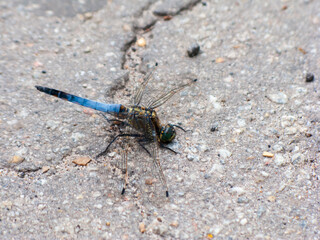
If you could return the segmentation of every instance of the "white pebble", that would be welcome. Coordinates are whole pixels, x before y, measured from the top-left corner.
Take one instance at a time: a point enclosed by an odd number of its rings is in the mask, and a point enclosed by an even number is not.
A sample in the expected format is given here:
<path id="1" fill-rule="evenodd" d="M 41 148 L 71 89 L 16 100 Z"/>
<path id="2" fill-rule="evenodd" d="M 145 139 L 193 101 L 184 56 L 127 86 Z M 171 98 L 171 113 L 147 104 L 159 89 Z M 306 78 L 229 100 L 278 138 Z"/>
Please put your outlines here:
<path id="1" fill-rule="evenodd" d="M 221 157 L 225 159 L 226 158 L 230 157 L 232 154 L 231 152 L 225 149 L 220 149 L 219 148 L 218 153 Z"/>
<path id="2" fill-rule="evenodd" d="M 286 158 L 282 155 L 280 154 L 276 154 L 274 159 L 274 163 L 278 166 L 284 166 L 287 162 Z"/>
<path id="3" fill-rule="evenodd" d="M 242 220 L 241 218 L 240 224 L 242 225 L 246 225 L 248 222 L 249 221 L 245 218 L 243 218 Z"/>
<path id="4" fill-rule="evenodd" d="M 275 103 L 282 104 L 284 104 L 288 102 L 288 98 L 286 94 L 282 92 L 277 92 L 279 93 L 268 94 L 267 96 L 269 100 Z"/>

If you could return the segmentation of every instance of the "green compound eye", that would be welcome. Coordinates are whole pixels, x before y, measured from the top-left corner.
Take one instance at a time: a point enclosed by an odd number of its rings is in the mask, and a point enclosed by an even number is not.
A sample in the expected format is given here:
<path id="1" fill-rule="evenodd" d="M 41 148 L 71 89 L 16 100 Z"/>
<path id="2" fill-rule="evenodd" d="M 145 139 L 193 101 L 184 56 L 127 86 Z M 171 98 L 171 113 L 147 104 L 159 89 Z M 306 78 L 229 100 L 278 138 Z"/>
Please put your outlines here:
<path id="1" fill-rule="evenodd" d="M 163 143 L 168 143 L 170 142 L 175 138 L 176 134 L 174 127 L 172 124 L 168 124 L 166 125 L 161 128 L 160 135 L 160 141 Z"/>

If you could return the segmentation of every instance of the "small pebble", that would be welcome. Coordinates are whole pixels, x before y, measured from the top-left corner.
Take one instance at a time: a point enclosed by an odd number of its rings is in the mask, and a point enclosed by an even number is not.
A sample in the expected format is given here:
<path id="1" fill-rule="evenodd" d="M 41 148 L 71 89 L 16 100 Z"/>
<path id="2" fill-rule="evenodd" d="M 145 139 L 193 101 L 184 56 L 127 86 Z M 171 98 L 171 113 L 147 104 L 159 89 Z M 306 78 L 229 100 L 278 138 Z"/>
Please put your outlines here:
<path id="1" fill-rule="evenodd" d="M 45 204 L 39 204 L 38 207 L 39 210 L 43 210 L 46 206 Z"/>
<path id="2" fill-rule="evenodd" d="M 10 163 L 18 164 L 23 162 L 25 159 L 26 158 L 16 155 L 15 156 L 14 155 L 10 161 Z"/>
<path id="3" fill-rule="evenodd" d="M 218 130 L 218 124 L 214 123 L 216 124 L 213 124 L 210 130 L 212 132 L 214 132 Z"/>
<path id="4" fill-rule="evenodd" d="M 97 191 L 95 192 L 93 192 L 92 195 L 94 198 L 97 198 L 101 196 L 102 195 L 101 192 Z"/>
<path id="5" fill-rule="evenodd" d="M 0 203 L 0 209 L 3 208 L 7 208 L 5 209 L 11 210 L 13 205 L 13 203 L 11 201 L 7 200 L 3 201 Z"/>
<path id="6" fill-rule="evenodd" d="M 218 152 L 219 156 L 225 159 L 226 158 L 230 157 L 232 154 L 231 152 L 225 149 L 219 149 Z"/>
<path id="7" fill-rule="evenodd" d="M 178 192 L 178 196 L 180 197 L 182 197 L 186 194 L 183 192 Z"/>
<path id="8" fill-rule="evenodd" d="M 281 124 L 282 128 L 284 128 L 292 126 L 293 124 L 297 119 L 296 117 L 292 116 L 282 116 L 281 119 Z"/>
<path id="9" fill-rule="evenodd" d="M 293 135 L 297 133 L 297 128 L 293 127 L 289 127 L 285 129 L 285 134 L 288 135 Z"/>
<path id="10" fill-rule="evenodd" d="M 95 204 L 94 207 L 98 209 L 102 209 L 103 205 L 102 207 L 102 204 Z"/>
<path id="11" fill-rule="evenodd" d="M 270 196 L 266 199 L 270 202 L 275 202 L 276 198 L 275 196 Z"/>
<path id="12" fill-rule="evenodd" d="M 249 221 L 245 218 L 241 220 L 240 223 L 242 225 L 246 225 L 248 222 Z"/>
<path id="13" fill-rule="evenodd" d="M 267 172 L 263 171 L 260 172 L 261 176 L 265 177 L 269 177 L 269 174 Z"/>
<path id="14" fill-rule="evenodd" d="M 78 142 L 80 139 L 85 137 L 86 136 L 82 133 L 78 132 L 73 132 L 71 136 L 71 137 L 74 142 Z"/>
<path id="15" fill-rule="evenodd" d="M 131 31 L 131 26 L 128 24 L 124 24 L 122 27 L 123 30 L 127 32 Z"/>
<path id="16" fill-rule="evenodd" d="M 91 52 L 91 48 L 90 47 L 86 47 L 84 51 L 84 53 L 90 53 Z"/>
<path id="17" fill-rule="evenodd" d="M 76 159 L 71 162 L 81 166 L 85 166 L 91 161 L 90 157 L 80 157 Z"/>
<path id="18" fill-rule="evenodd" d="M 145 47 L 146 45 L 146 40 L 143 38 L 139 38 L 137 41 L 137 45 L 140 47 Z"/>
<path id="19" fill-rule="evenodd" d="M 210 169 L 209 173 L 214 173 L 214 175 L 218 177 L 223 175 L 224 171 L 224 166 L 221 164 L 213 164 L 211 169 Z"/>
<path id="20" fill-rule="evenodd" d="M 275 155 L 273 153 L 267 152 L 263 152 L 263 156 L 266 157 L 271 158 Z"/>
<path id="21" fill-rule="evenodd" d="M 232 193 L 236 193 L 240 196 L 244 194 L 245 193 L 245 189 L 244 189 L 241 187 L 234 187 L 230 189 L 231 194 Z"/>
<path id="22" fill-rule="evenodd" d="M 191 44 L 187 51 L 187 53 L 189 57 L 193 57 L 199 54 L 200 48 L 200 47 L 198 43 L 195 43 Z"/>
<path id="23" fill-rule="evenodd" d="M 284 156 L 280 154 L 276 154 L 274 159 L 274 163 L 278 166 L 284 166 L 287 162 Z"/>
<path id="24" fill-rule="evenodd" d="M 272 148 L 275 152 L 279 152 L 284 151 L 284 147 L 280 144 L 276 144 L 272 146 Z"/>
<path id="25" fill-rule="evenodd" d="M 278 93 L 268 94 L 267 97 L 268 99 L 273 102 L 279 104 L 286 104 L 288 102 L 288 98 L 286 94 L 282 92 L 276 92 Z"/>
<path id="26" fill-rule="evenodd" d="M 221 63 L 225 62 L 225 59 L 220 57 L 216 59 L 215 62 L 217 63 Z"/>
<path id="27" fill-rule="evenodd" d="M 291 159 L 291 161 L 293 164 L 297 164 L 302 162 L 304 161 L 304 157 L 301 153 L 297 153 L 293 155 Z"/>
<path id="28" fill-rule="evenodd" d="M 174 227 L 178 227 L 179 225 L 178 221 L 174 221 L 172 222 L 171 222 L 170 226 Z"/>
<path id="29" fill-rule="evenodd" d="M 155 227 L 153 230 L 154 233 L 160 236 L 164 236 L 167 232 L 168 231 L 168 227 L 162 224 L 160 225 Z"/>
<path id="30" fill-rule="evenodd" d="M 20 172 L 19 174 L 18 172 L 18 177 L 23 178 L 25 177 L 25 173 L 24 172 Z"/>
<path id="31" fill-rule="evenodd" d="M 155 180 L 151 178 L 147 178 L 145 181 L 145 184 L 148 185 L 152 185 L 154 181 Z"/>
<path id="32" fill-rule="evenodd" d="M 38 67 L 42 67 L 43 65 L 44 64 L 38 61 L 35 61 L 33 64 L 34 69 L 35 68 Z"/>
<path id="33" fill-rule="evenodd" d="M 307 73 L 306 78 L 306 82 L 313 82 L 314 80 L 314 75 L 311 73 Z"/>
<path id="34" fill-rule="evenodd" d="M 305 136 L 309 138 L 310 137 L 313 135 L 310 133 L 305 133 Z"/>
<path id="35" fill-rule="evenodd" d="M 50 167 L 48 166 L 43 166 L 42 169 L 42 173 L 45 173 L 49 171 Z"/>
<path id="36" fill-rule="evenodd" d="M 48 120 L 46 123 L 46 127 L 49 129 L 54 130 L 60 125 L 60 122 L 51 120 Z"/>
<path id="37" fill-rule="evenodd" d="M 205 179 L 209 179 L 211 176 L 210 175 L 206 173 L 204 176 Z"/>
<path id="38" fill-rule="evenodd" d="M 240 197 L 237 199 L 237 203 L 248 203 L 249 201 L 249 199 L 245 197 Z"/>
<path id="39" fill-rule="evenodd" d="M 266 211 L 266 209 L 262 206 L 260 206 L 257 211 L 257 216 L 260 218 Z"/>
<path id="40" fill-rule="evenodd" d="M 213 234 L 213 235 L 217 235 L 222 231 L 224 227 L 221 225 L 216 225 L 214 226 L 210 229 Z M 210 235 L 212 235 L 211 233 Z"/>
<path id="41" fill-rule="evenodd" d="M 85 14 L 83 15 L 85 20 L 87 20 L 92 19 L 93 15 L 93 13 L 91 12 L 85 12 L 87 13 L 83 13 Z"/>
<path id="42" fill-rule="evenodd" d="M 245 127 L 246 125 L 246 121 L 243 119 L 238 119 L 237 122 L 238 126 L 241 127 Z"/>

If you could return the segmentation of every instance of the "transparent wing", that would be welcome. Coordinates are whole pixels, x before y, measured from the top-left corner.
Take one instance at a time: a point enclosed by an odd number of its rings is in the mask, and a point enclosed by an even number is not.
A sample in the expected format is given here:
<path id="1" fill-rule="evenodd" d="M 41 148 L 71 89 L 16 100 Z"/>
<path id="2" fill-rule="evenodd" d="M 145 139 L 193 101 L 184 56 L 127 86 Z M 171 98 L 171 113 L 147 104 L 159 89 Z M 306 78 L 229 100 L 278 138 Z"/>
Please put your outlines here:
<path id="1" fill-rule="evenodd" d="M 160 106 L 166 102 L 175 94 L 180 91 L 184 88 L 191 85 L 198 80 L 196 79 L 193 80 L 186 84 L 181 85 L 177 87 L 166 93 L 164 93 L 159 96 L 154 100 L 150 102 L 147 106 L 148 108 L 152 108 L 152 109 L 156 108 Z"/>
<path id="2" fill-rule="evenodd" d="M 108 155 L 110 158 L 109 164 L 110 164 L 114 179 L 114 184 L 116 184 L 115 191 L 119 197 L 122 192 L 126 198 L 137 197 L 141 198 L 145 204 L 152 202 L 153 207 L 156 204 L 165 203 L 168 190 L 165 177 L 160 164 L 159 151 L 159 146 L 155 128 L 150 118 L 143 116 L 135 115 L 131 114 L 128 118 L 126 128 L 120 133 L 133 136 L 136 135 L 141 137 L 133 137 L 127 136 L 117 139 L 111 146 Z"/>
<path id="3" fill-rule="evenodd" d="M 143 95 L 146 87 L 148 83 L 152 77 L 155 71 L 158 64 L 156 63 L 152 68 L 150 72 L 144 77 L 144 80 L 140 87 L 138 89 L 133 99 L 133 104 L 136 105 L 140 105 L 142 98 Z"/>
<path id="4" fill-rule="evenodd" d="M 141 176 L 140 185 L 142 192 L 142 196 L 145 196 L 148 202 L 157 203 L 162 203 L 166 202 L 168 194 L 168 189 L 165 177 L 160 163 L 159 150 L 159 145 L 156 133 L 156 130 L 150 118 L 145 119 L 148 131 L 145 139 L 143 139 L 144 141 L 140 142 L 140 146 L 144 149 L 144 162 Z"/>

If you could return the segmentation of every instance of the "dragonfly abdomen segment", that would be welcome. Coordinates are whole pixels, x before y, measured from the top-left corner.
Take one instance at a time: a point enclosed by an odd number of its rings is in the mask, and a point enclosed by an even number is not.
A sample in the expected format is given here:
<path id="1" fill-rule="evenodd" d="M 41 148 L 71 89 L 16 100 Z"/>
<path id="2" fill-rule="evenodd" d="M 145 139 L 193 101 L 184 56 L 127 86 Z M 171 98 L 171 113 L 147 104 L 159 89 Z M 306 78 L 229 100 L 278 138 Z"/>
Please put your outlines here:
<path id="1" fill-rule="evenodd" d="M 62 99 L 70 102 L 74 103 L 93 109 L 107 113 L 116 113 L 116 114 L 120 112 L 121 104 L 107 104 L 94 101 L 84 98 L 80 97 L 54 89 L 40 86 L 36 86 L 37 90 L 38 90 L 45 93 Z"/>

